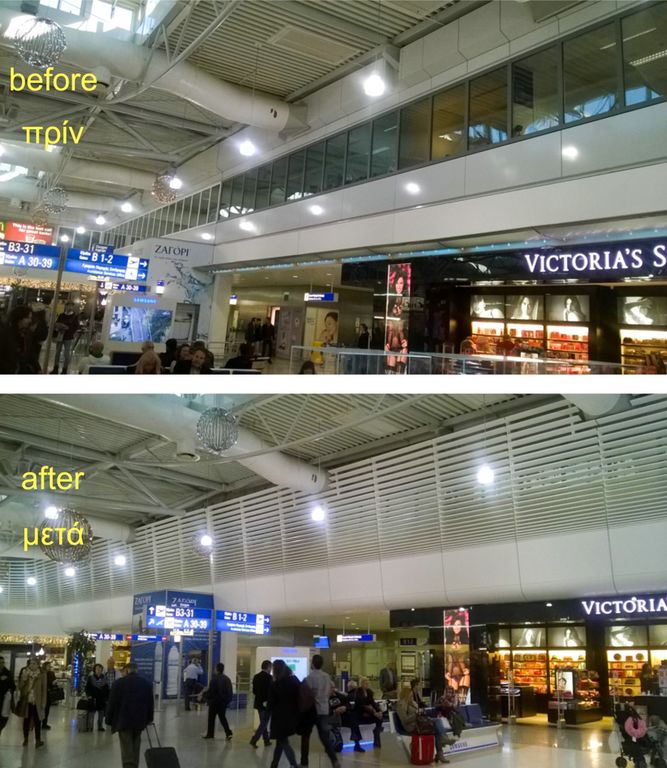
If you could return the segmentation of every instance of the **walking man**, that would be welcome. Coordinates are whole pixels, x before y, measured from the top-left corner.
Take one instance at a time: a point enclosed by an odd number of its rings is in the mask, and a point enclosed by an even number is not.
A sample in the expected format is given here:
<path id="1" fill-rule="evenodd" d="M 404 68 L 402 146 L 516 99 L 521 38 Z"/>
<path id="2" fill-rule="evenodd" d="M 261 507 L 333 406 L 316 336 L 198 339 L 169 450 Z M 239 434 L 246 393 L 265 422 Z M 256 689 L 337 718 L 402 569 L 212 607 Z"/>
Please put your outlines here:
<path id="1" fill-rule="evenodd" d="M 315 700 L 316 718 L 316 726 L 319 738 L 333 768 L 341 768 L 331 742 L 330 731 L 330 712 L 329 701 L 331 690 L 331 678 L 322 669 L 324 661 L 321 655 L 317 654 L 312 657 L 311 670 L 305 681 L 312 691 Z"/>
<path id="2" fill-rule="evenodd" d="M 215 721 L 217 716 L 225 732 L 227 741 L 231 741 L 233 734 L 229 726 L 226 716 L 226 710 L 233 698 L 233 687 L 230 678 L 224 674 L 224 664 L 218 663 L 216 667 L 216 673 L 212 675 L 209 686 L 202 693 L 202 698 L 206 699 L 209 709 L 207 734 L 202 738 L 209 739 L 214 739 Z"/>
<path id="3" fill-rule="evenodd" d="M 113 733 L 118 733 L 121 751 L 122 768 L 139 768 L 142 731 L 153 722 L 154 711 L 153 688 L 152 684 L 137 674 L 137 664 L 129 663 L 123 670 L 124 676 L 113 685 L 107 705 L 106 722 L 111 728 Z"/>
<path id="4" fill-rule="evenodd" d="M 203 674 L 203 670 L 199 663 L 196 662 L 194 658 L 191 658 L 183 673 L 184 683 L 185 711 L 190 711 L 192 698 L 197 695 L 201 687 L 198 680 L 199 676 Z"/>
<path id="5" fill-rule="evenodd" d="M 259 725 L 250 741 L 251 746 L 256 748 L 260 737 L 262 737 L 265 746 L 269 746 L 270 742 L 268 726 L 270 719 L 270 712 L 268 708 L 268 703 L 272 682 L 271 670 L 272 666 L 270 661 L 266 660 L 262 662 L 261 669 L 253 678 L 252 685 L 252 690 L 254 697 L 254 709 L 257 710 L 259 718 Z"/>

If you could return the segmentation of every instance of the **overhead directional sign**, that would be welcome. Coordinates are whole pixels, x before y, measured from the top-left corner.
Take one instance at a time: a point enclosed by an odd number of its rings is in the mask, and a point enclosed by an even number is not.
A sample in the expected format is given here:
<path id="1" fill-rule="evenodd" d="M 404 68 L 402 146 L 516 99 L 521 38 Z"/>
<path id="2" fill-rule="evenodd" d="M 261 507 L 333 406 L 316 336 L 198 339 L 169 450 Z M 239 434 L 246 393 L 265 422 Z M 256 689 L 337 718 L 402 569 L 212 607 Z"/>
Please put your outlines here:
<path id="1" fill-rule="evenodd" d="M 261 635 L 270 634 L 270 616 L 261 614 L 255 614 L 233 611 L 216 611 L 216 630 Z"/>
<path id="2" fill-rule="evenodd" d="M 141 285 L 130 283 L 124 283 L 105 281 L 100 281 L 100 288 L 109 291 L 120 291 L 138 293 L 143 293 L 147 292 L 148 288 L 146 285 Z"/>
<path id="3" fill-rule="evenodd" d="M 87 633 L 90 638 L 97 641 L 121 641 L 125 640 L 126 635 L 122 634 L 108 633 L 100 632 L 102 633 Z"/>
<path id="4" fill-rule="evenodd" d="M 337 635 L 337 643 L 352 642 L 375 642 L 376 638 L 375 634 L 351 634 L 347 635 Z"/>
<path id="5" fill-rule="evenodd" d="M 155 635 L 135 634 L 130 635 L 126 635 L 126 640 L 136 641 L 141 642 L 162 642 L 167 640 L 169 638 L 165 635 Z"/>
<path id="6" fill-rule="evenodd" d="M 208 609 L 203 609 L 192 607 L 176 607 L 161 605 L 149 605 L 147 609 L 146 629 L 169 629 L 181 634 L 185 631 L 196 630 L 210 631 L 212 620 L 212 611 Z"/>
<path id="7" fill-rule="evenodd" d="M 0 242 L 0 266 L 38 269 L 57 270 L 59 266 L 59 257 L 60 251 L 57 246 L 6 240 Z"/>
<path id="8" fill-rule="evenodd" d="M 97 249 L 90 251 L 75 249 L 68 249 L 65 270 L 71 272 L 76 272 L 118 280 L 144 281 L 148 278 L 149 259 L 113 253 L 108 246 L 103 246 L 104 250 Z"/>

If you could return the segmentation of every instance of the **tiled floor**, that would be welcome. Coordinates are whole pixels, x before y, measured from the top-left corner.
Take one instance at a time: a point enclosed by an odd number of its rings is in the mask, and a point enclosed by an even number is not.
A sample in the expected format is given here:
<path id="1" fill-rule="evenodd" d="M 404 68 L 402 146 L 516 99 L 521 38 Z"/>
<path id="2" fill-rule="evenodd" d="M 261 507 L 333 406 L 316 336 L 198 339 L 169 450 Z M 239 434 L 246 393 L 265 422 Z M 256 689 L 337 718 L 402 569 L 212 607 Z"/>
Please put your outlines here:
<path id="1" fill-rule="evenodd" d="M 583 730 L 550 728 L 546 726 L 515 725 L 503 728 L 505 743 L 502 749 L 475 755 L 452 757 L 451 765 L 460 764 L 470 768 L 613 768 L 614 758 L 607 749 L 608 731 L 588 728 Z M 8 768 L 121 768 L 118 739 L 109 732 L 78 733 L 73 723 L 77 713 L 57 707 L 52 710 L 51 721 L 52 729 L 46 735 L 46 746 L 36 752 L 32 739 L 29 748 L 22 748 L 21 722 L 14 716 L 0 737 L 0 767 Z M 229 720 L 235 733 L 233 742 L 227 744 L 219 730 L 215 741 L 202 741 L 201 736 L 205 728 L 206 712 L 179 713 L 175 705 L 167 705 L 159 717 L 158 725 L 162 743 L 176 746 L 183 768 L 268 768 L 273 748 L 253 750 L 247 743 L 251 734 L 249 713 L 234 714 Z M 345 751 L 341 757 L 342 766 L 350 768 L 403 767 L 410 765 L 392 733 L 384 733 L 382 750 L 370 750 L 362 755 Z M 327 768 L 328 764 L 314 733 L 310 763 L 311 768 Z M 144 735 L 142 750 L 147 746 Z M 291 740 L 297 748 L 297 737 Z M 281 768 L 288 764 L 283 760 Z"/>

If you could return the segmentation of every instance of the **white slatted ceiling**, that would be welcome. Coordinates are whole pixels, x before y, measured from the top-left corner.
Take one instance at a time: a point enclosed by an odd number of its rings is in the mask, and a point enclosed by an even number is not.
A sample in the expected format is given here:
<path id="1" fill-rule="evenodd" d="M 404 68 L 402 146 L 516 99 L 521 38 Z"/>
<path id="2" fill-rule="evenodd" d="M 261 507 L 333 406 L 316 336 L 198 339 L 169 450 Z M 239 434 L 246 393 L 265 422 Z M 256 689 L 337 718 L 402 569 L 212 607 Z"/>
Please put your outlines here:
<path id="1" fill-rule="evenodd" d="M 594 421 L 583 420 L 578 410 L 562 399 L 427 441 L 331 470 L 331 488 L 319 499 L 329 512 L 325 524 L 311 522 L 312 500 L 288 489 L 272 488 L 210 507 L 179 519 L 160 521 L 139 529 L 136 541 L 122 549 L 108 543 L 96 543 L 91 563 L 80 567 L 75 581 L 65 579 L 60 568 L 48 563 L 13 560 L 0 565 L 0 578 L 6 587 L 0 603 L 27 608 L 148 590 L 157 587 L 192 586 L 209 582 L 209 559 L 193 554 L 191 544 L 195 536 L 208 528 L 216 540 L 214 563 L 215 578 L 221 581 L 343 564 L 348 562 L 443 550 L 579 531 L 642 520 L 664 518 L 667 508 L 664 498 L 664 478 L 667 473 L 667 397 L 643 396 L 632 399 L 632 409 Z M 475 476 L 481 462 L 486 460 L 495 469 L 495 484 L 486 488 L 479 485 Z M 115 553 L 128 551 L 128 569 L 117 569 L 111 564 Z M 25 575 L 34 574 L 38 579 L 38 588 L 25 587 Z"/>

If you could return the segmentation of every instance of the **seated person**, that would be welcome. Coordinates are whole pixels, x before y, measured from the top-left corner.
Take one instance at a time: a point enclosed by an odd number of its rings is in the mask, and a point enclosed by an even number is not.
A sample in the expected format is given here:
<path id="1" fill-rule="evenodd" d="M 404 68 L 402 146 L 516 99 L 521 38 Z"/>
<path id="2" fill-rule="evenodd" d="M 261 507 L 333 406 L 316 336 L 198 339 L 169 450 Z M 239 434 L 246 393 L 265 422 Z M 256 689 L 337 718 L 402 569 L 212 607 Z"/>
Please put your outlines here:
<path id="1" fill-rule="evenodd" d="M 413 693 L 412 687 L 405 686 L 400 690 L 396 711 L 403 729 L 409 734 L 426 733 L 425 725 L 430 722 L 430 731 L 435 734 L 436 762 L 446 763 L 450 762 L 444 757 L 443 748 L 447 742 L 447 727 L 442 717 L 428 718 L 421 714 Z"/>
<path id="2" fill-rule="evenodd" d="M 209 368 L 213 368 L 215 366 L 214 357 L 211 351 L 206 347 L 206 343 L 202 340 L 196 340 L 192 346 L 191 350 L 193 355 L 197 350 L 203 350 L 206 356 L 206 364 Z"/>
<path id="3" fill-rule="evenodd" d="M 172 364 L 178 359 L 178 354 L 179 350 L 178 346 L 178 342 L 174 337 L 166 340 L 165 348 L 165 352 L 160 353 L 160 357 L 163 369 L 170 369 Z"/>
<path id="4" fill-rule="evenodd" d="M 173 373 L 177 364 L 180 362 L 190 361 L 192 358 L 192 350 L 190 344 L 185 343 L 178 348 L 176 356 L 174 360 L 170 363 L 169 368 L 169 372 Z"/>
<path id="5" fill-rule="evenodd" d="M 104 350 L 104 344 L 100 341 L 94 341 L 89 348 L 89 354 L 85 357 L 81 358 L 78 365 L 78 374 L 88 374 L 91 366 L 107 366 L 111 364 L 109 356 L 103 354 Z"/>
<path id="6" fill-rule="evenodd" d="M 365 751 L 360 744 L 362 737 L 359 725 L 364 719 L 369 720 L 374 723 L 374 729 L 373 733 L 374 741 L 374 748 L 378 748 L 381 746 L 380 739 L 380 734 L 383 729 L 382 723 L 383 715 L 374 699 L 372 690 L 369 687 L 369 682 L 367 678 L 361 678 L 359 686 L 354 689 L 354 692 L 350 695 L 354 697 L 354 702 L 353 715 L 351 721 L 351 737 L 355 744 L 354 751 L 359 752 Z"/>
<path id="7" fill-rule="evenodd" d="M 238 356 L 229 359 L 223 368 L 228 369 L 238 369 L 245 370 L 252 369 L 253 365 L 253 359 L 250 345 L 246 343 L 242 343 L 239 347 L 239 352 Z"/>
<path id="8" fill-rule="evenodd" d="M 162 366 L 159 356 L 153 351 L 150 350 L 143 353 L 136 365 L 128 368 L 128 373 L 133 369 L 133 373 L 140 375 L 159 375 L 162 371 Z"/>
<path id="9" fill-rule="evenodd" d="M 173 370 L 173 374 L 192 375 L 203 375 L 211 373 L 211 369 L 207 362 L 206 350 L 199 348 L 193 351 L 192 356 L 190 360 L 182 360 L 177 362 Z"/>
<path id="10" fill-rule="evenodd" d="M 436 707 L 438 713 L 448 720 L 451 730 L 455 736 L 460 737 L 462 731 L 465 726 L 465 720 L 459 711 L 459 703 L 457 694 L 453 687 L 448 686 L 443 695 L 439 700 Z"/>

